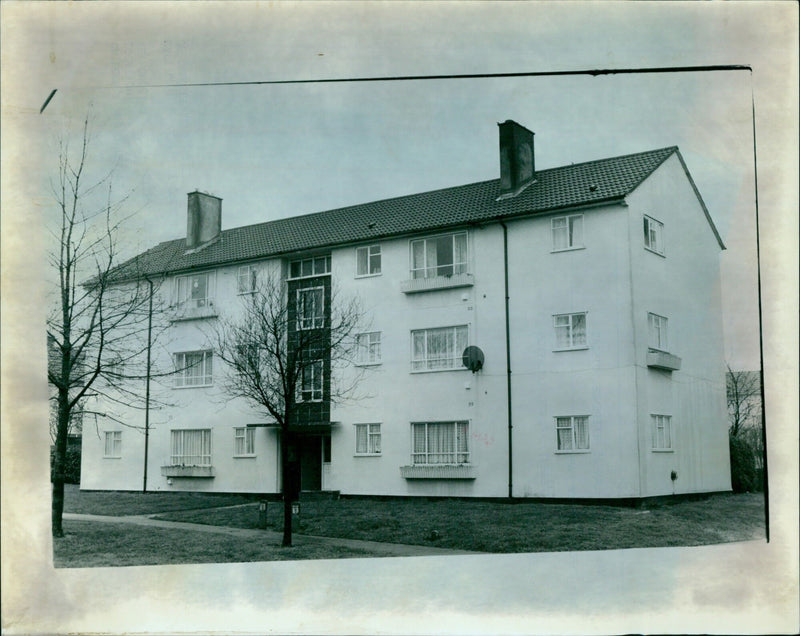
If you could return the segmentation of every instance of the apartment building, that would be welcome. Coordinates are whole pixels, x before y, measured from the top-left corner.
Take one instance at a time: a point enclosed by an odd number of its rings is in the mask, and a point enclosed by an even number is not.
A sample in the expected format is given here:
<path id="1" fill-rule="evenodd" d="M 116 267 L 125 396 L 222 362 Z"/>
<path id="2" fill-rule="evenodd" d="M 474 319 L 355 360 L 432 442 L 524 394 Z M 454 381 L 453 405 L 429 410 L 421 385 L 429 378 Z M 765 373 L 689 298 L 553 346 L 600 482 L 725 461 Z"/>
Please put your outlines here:
<path id="1" fill-rule="evenodd" d="M 160 244 L 135 258 L 139 274 L 162 281 L 158 291 L 172 308 L 168 339 L 156 354 L 182 371 L 169 378 L 171 406 L 153 416 L 147 443 L 148 489 L 275 493 L 281 490 L 279 429 L 251 405 L 225 397 L 219 379 L 226 370 L 207 340 L 208 327 L 225 311 L 233 311 L 261 276 L 276 272 L 284 282 L 299 328 L 313 328 L 329 315 L 332 292 L 360 297 L 368 326 L 358 336 L 360 359 L 344 369 L 326 359 L 302 378 L 299 394 L 302 412 L 294 429 L 300 488 L 364 495 L 612 499 L 730 490 L 719 266 L 719 252 L 725 248 L 677 147 L 536 171 L 533 132 L 510 120 L 499 125 L 500 177 L 486 181 L 221 231 L 221 199 L 197 191 L 188 195 L 187 236 Z M 140 490 L 142 486 L 146 439 L 140 430 L 101 419 L 97 435 L 83 435 L 82 489 Z M 330 381 L 345 381 L 359 373 L 357 398 L 332 403 Z M 139 427 L 144 415 L 130 412 Z"/>

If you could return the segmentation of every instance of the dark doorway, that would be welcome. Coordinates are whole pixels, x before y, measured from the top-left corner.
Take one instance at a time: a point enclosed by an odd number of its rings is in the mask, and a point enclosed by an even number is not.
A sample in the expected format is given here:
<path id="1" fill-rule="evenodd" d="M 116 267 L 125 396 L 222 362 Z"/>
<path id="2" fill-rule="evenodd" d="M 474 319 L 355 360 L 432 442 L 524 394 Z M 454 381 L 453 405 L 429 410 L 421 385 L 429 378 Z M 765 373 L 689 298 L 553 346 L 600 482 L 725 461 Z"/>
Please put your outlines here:
<path id="1" fill-rule="evenodd" d="M 300 486 L 302 491 L 321 490 L 322 474 L 322 440 L 321 436 L 316 435 L 312 436 L 304 436 L 299 439 L 300 481 Z"/>

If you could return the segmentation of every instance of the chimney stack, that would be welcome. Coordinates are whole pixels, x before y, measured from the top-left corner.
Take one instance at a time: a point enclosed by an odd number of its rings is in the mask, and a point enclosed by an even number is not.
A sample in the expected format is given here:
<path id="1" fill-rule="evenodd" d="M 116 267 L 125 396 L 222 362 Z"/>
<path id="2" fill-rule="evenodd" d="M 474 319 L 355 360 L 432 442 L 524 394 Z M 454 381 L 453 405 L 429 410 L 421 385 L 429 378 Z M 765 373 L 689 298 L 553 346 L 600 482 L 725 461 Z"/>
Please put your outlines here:
<path id="1" fill-rule="evenodd" d="M 497 200 L 516 196 L 526 187 L 535 181 L 534 147 L 533 132 L 511 120 L 507 120 L 499 125 L 500 167 L 500 193 Z"/>
<path id="2" fill-rule="evenodd" d="M 196 191 L 188 193 L 186 248 L 193 249 L 202 246 L 218 238 L 221 230 L 221 198 L 209 194 Z"/>

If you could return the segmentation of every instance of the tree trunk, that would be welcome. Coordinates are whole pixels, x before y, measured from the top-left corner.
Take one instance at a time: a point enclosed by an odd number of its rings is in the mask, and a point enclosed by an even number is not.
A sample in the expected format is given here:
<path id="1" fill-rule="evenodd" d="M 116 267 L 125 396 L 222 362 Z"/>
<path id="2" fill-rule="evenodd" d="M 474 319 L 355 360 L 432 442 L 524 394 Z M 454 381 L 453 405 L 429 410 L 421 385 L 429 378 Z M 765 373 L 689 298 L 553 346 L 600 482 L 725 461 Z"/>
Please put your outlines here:
<path id="1" fill-rule="evenodd" d="M 282 425 L 281 454 L 281 463 L 282 489 L 284 505 L 284 524 L 282 544 L 283 547 L 292 547 L 292 512 L 293 478 L 290 480 L 288 454 L 290 440 L 289 439 L 288 424 Z"/>
<path id="2" fill-rule="evenodd" d="M 64 503 L 64 469 L 66 462 L 66 454 L 70 415 L 68 404 L 68 395 L 66 391 L 59 390 L 58 402 L 57 425 L 52 481 L 52 509 L 51 520 L 52 536 L 56 538 L 64 536 L 62 522 Z"/>

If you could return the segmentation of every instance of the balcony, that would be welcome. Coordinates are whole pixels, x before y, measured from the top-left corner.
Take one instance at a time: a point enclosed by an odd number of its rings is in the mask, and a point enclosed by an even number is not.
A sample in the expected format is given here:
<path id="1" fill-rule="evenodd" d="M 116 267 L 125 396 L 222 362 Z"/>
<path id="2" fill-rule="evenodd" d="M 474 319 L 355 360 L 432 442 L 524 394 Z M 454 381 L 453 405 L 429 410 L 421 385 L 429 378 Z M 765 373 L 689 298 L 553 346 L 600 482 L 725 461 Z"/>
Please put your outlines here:
<path id="1" fill-rule="evenodd" d="M 186 303 L 173 307 L 170 317 L 170 322 L 176 322 L 201 319 L 214 318 L 218 315 L 213 300 L 206 300 L 204 301 L 196 301 Z"/>
<path id="2" fill-rule="evenodd" d="M 437 290 L 442 289 L 470 287 L 474 285 L 474 276 L 470 273 L 461 273 L 449 275 L 432 277 L 428 278 L 418 278 L 406 280 L 401 282 L 401 292 L 408 294 Z"/>
<path id="3" fill-rule="evenodd" d="M 174 465 L 165 465 L 160 467 L 162 476 L 173 478 L 175 477 L 188 478 L 213 478 L 215 475 L 214 466 L 196 466 Z"/>
<path id="4" fill-rule="evenodd" d="M 401 477 L 408 479 L 461 479 L 470 480 L 476 478 L 476 467 L 470 464 L 448 465 L 447 464 L 437 465 L 408 465 L 400 467 Z"/>
<path id="5" fill-rule="evenodd" d="M 647 352 L 646 362 L 648 367 L 668 371 L 676 371 L 681 369 L 681 358 L 672 354 L 666 352 L 655 350 L 651 350 Z"/>

